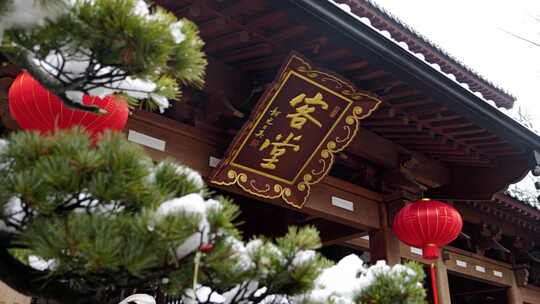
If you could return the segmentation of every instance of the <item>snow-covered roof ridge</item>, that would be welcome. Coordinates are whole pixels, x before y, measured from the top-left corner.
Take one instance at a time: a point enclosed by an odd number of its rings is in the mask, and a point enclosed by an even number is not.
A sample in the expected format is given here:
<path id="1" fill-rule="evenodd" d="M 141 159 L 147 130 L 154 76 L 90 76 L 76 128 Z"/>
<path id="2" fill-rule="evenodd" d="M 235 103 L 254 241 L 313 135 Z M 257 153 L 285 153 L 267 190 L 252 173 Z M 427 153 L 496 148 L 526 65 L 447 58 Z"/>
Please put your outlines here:
<path id="1" fill-rule="evenodd" d="M 427 63 L 439 65 L 442 72 L 454 75 L 457 81 L 469 85 L 470 89 L 481 93 L 485 99 L 490 99 L 494 101 L 498 107 L 511 108 L 516 98 L 507 90 L 487 79 L 487 78 L 444 50 L 436 44 L 415 30 L 397 17 L 380 6 L 373 0 L 330 0 L 330 2 L 349 5 L 351 13 L 359 17 L 364 17 L 369 19 L 372 27 L 380 31 L 385 31 L 389 33 L 391 37 L 389 37 L 401 46 L 401 42 L 407 44 L 408 50 L 412 52 L 424 55 L 424 59 Z"/>

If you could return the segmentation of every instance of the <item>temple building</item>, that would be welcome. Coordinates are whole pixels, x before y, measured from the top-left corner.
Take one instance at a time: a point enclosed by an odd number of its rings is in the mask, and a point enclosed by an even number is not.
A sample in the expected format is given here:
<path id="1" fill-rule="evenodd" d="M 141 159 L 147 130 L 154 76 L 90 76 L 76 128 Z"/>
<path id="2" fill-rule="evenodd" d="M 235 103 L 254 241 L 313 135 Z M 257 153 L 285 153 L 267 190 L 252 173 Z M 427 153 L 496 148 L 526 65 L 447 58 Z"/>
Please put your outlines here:
<path id="1" fill-rule="evenodd" d="M 439 303 L 468 304 L 477 303 L 540 304 L 540 206 L 535 200 L 506 189 L 532 171 L 540 175 L 540 137 L 505 113 L 514 106 L 515 97 L 475 72 L 369 1 L 359 0 L 204 0 L 157 0 L 158 4 L 179 16 L 193 20 L 199 27 L 209 62 L 204 89 L 185 88 L 184 99 L 162 114 L 134 110 L 125 131 L 129 139 L 143 145 L 155 160 L 172 157 L 200 172 L 215 192 L 234 198 L 242 212 L 240 229 L 247 235 L 281 236 L 292 225 L 312 225 L 319 229 L 323 244 L 322 253 L 335 261 L 353 252 L 369 263 L 384 259 L 392 265 L 408 259 L 429 265 L 419 248 L 409 247 L 398 240 L 391 228 L 394 215 L 402 206 L 425 197 L 443 201 L 455 207 L 463 216 L 464 226 L 460 237 L 443 249 L 437 265 Z M 18 128 L 7 112 L 6 91 L 0 91 L 2 120 L 5 130 Z M 0 89 L 5 90 L 19 72 L 9 66 L 0 69 Z M 29 303 L 30 299 L 9 296 L 0 291 L 0 304 Z"/>

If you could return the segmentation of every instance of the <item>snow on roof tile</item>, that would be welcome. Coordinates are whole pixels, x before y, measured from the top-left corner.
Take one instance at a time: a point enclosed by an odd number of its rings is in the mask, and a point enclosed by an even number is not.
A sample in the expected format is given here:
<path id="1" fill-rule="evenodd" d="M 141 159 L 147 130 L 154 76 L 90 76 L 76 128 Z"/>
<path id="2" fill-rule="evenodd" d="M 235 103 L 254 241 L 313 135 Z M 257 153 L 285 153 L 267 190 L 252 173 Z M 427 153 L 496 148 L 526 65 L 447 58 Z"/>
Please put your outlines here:
<path id="1" fill-rule="evenodd" d="M 437 70 L 474 93 L 477 92 L 482 93 L 482 98 L 493 103 L 498 107 L 511 108 L 516 98 L 507 91 L 487 79 L 479 73 L 449 54 L 430 40 L 419 33 L 403 22 L 398 18 L 376 4 L 371 0 L 328 0 L 361 22 L 367 25 Z"/>

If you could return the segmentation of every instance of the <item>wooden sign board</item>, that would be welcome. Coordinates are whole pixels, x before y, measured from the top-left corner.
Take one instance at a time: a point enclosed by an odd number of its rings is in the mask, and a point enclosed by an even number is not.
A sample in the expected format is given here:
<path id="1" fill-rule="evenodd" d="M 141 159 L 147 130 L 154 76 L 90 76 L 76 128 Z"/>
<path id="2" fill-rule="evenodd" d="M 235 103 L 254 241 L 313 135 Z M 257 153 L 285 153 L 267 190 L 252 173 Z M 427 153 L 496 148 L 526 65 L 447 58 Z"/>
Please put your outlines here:
<path id="1" fill-rule="evenodd" d="M 213 172 L 210 181 L 215 184 L 236 186 L 253 195 L 266 198 L 281 198 L 287 203 L 299 209 L 304 205 L 309 195 L 311 185 L 318 183 L 331 169 L 334 159 L 334 153 L 344 150 L 355 136 L 359 129 L 359 120 L 369 116 L 382 102 L 377 96 L 367 92 L 359 91 L 352 83 L 333 73 L 313 66 L 311 62 L 297 54 L 293 53 L 289 57 L 279 73 L 277 78 L 259 100 L 250 117 L 229 147 L 225 157 Z"/>

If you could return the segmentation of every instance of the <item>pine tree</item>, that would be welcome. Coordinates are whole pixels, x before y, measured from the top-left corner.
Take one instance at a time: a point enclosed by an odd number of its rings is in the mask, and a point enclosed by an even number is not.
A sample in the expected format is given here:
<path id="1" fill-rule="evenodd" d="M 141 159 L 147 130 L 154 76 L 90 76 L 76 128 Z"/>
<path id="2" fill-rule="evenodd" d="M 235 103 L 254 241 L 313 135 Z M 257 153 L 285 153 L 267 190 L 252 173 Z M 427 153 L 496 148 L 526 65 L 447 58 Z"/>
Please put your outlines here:
<path id="1" fill-rule="evenodd" d="M 0 189 L 3 228 L 0 278 L 26 294 L 50 297 L 73 303 L 87 299 L 104 301 L 119 291 L 149 285 L 158 286 L 170 295 L 189 295 L 188 289 L 192 288 L 197 255 L 199 260 L 197 284 L 210 285 L 218 292 L 226 291 L 244 282 L 256 280 L 268 287 L 268 292 L 300 293 L 311 288 L 313 280 L 328 263 L 316 253 L 305 263 L 295 265 L 293 261 L 297 252 L 315 250 L 319 244 L 317 233 L 313 228 L 291 229 L 288 235 L 275 244 L 263 239 L 253 240 L 245 246 L 239 239 L 239 233 L 232 223 L 238 213 L 238 208 L 222 196 L 212 199 L 200 176 L 190 169 L 168 160 L 154 164 L 137 145 L 127 142 L 121 134 L 108 135 L 95 148 L 90 146 L 88 136 L 80 131 L 66 133 L 62 132 L 46 137 L 26 132 L 13 135 L 5 146 L 0 159 L 1 166 Z M 17 261 L 15 257 L 46 271 L 35 271 Z M 211 244 L 211 249 L 202 252 L 197 248 Z"/>
<path id="2" fill-rule="evenodd" d="M 117 303 L 136 289 L 152 288 L 183 299 L 184 303 L 206 303 L 210 298 L 218 296 L 230 303 L 265 303 L 279 299 L 280 303 L 326 303 L 331 300 L 336 303 L 422 303 L 424 293 L 421 284 L 423 273 L 401 265 L 390 267 L 380 264 L 366 269 L 357 257 L 346 263 L 334 266 L 316 251 L 320 246 L 318 232 L 312 227 L 290 228 L 288 234 L 274 241 L 261 237 L 243 243 L 234 221 L 239 212 L 238 207 L 225 197 L 213 197 L 198 173 L 171 160 L 154 163 L 138 145 L 128 142 L 122 134 L 107 134 L 94 147 L 85 131 L 73 130 L 43 136 L 32 132 L 13 133 L 7 141 L 2 142 L 0 154 L 0 279 L 23 294 L 54 299 L 64 303 Z M 344 271 L 349 271 L 348 286 L 343 290 Z"/>

